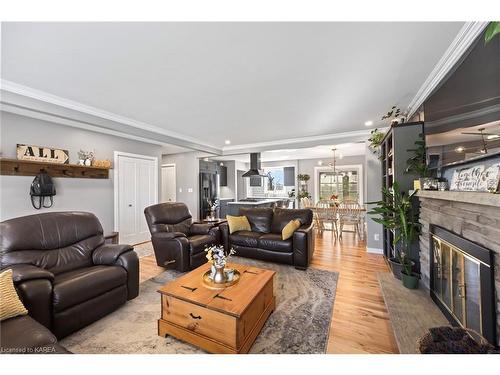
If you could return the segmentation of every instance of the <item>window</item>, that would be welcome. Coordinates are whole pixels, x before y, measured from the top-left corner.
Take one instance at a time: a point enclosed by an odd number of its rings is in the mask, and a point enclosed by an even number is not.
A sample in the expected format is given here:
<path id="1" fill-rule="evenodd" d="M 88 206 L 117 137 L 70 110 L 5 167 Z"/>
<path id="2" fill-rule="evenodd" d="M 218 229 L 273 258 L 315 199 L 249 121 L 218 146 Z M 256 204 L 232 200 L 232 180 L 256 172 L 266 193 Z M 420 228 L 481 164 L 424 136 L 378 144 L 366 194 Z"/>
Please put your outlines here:
<path id="1" fill-rule="evenodd" d="M 358 168 L 356 168 L 341 170 L 337 170 L 335 175 L 332 171 L 319 171 L 319 200 L 326 200 L 331 199 L 332 195 L 337 196 L 339 200 L 346 200 L 346 199 L 359 201 L 360 194 L 359 173 Z"/>
<path id="2" fill-rule="evenodd" d="M 260 182 L 260 186 L 255 186 L 249 178 L 247 184 L 247 188 L 250 194 L 248 195 L 251 197 L 261 197 L 266 196 L 275 197 L 288 197 L 290 192 L 296 187 L 292 186 L 285 186 L 284 183 L 285 179 L 284 174 L 284 167 L 267 167 L 263 169 L 264 173 L 270 176 L 270 178 L 264 177 L 260 178 L 256 177 L 254 181 Z"/>

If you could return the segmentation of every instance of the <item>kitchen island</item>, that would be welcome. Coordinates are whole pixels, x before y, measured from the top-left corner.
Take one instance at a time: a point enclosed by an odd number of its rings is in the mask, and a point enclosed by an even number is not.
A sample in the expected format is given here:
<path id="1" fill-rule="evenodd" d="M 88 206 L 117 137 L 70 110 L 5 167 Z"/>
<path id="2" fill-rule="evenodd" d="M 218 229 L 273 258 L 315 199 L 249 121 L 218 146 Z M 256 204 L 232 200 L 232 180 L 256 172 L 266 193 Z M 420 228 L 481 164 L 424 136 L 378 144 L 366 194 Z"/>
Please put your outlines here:
<path id="1" fill-rule="evenodd" d="M 247 207 L 288 207 L 289 198 L 248 198 L 232 202 L 228 202 L 228 214 L 234 216 L 238 216 L 240 208 Z"/>

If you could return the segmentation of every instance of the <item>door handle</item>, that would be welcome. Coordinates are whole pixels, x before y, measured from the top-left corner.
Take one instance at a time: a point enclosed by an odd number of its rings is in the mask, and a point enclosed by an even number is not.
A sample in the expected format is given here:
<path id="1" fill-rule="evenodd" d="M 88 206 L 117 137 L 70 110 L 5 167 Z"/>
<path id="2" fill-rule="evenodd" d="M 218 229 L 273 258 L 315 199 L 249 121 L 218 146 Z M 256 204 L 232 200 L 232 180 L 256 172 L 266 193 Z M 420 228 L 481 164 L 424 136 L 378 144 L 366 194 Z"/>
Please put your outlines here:
<path id="1" fill-rule="evenodd" d="M 129 207 L 132 207 L 132 204 L 128 204 Z"/>

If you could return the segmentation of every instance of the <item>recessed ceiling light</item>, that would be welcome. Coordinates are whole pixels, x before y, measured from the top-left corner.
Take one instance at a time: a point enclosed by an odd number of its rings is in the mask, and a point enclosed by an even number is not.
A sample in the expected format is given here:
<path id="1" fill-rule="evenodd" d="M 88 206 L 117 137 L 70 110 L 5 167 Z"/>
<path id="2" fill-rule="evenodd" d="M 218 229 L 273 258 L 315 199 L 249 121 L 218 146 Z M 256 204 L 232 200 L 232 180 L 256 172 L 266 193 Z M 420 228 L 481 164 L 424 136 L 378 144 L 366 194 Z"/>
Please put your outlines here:
<path id="1" fill-rule="evenodd" d="M 231 141 L 229 140 L 225 140 L 225 144 L 227 145 L 231 144 Z"/>
<path id="2" fill-rule="evenodd" d="M 464 152 L 465 150 L 466 149 L 462 146 L 457 147 L 455 148 L 455 152 L 460 153 Z"/>
<path id="3" fill-rule="evenodd" d="M 318 166 L 319 164 L 321 166 L 323 163 L 322 159 L 321 161 L 320 159 L 318 162 Z"/>
<path id="4" fill-rule="evenodd" d="M 373 125 L 373 121 L 367 121 L 363 124 L 366 126 L 372 126 Z"/>

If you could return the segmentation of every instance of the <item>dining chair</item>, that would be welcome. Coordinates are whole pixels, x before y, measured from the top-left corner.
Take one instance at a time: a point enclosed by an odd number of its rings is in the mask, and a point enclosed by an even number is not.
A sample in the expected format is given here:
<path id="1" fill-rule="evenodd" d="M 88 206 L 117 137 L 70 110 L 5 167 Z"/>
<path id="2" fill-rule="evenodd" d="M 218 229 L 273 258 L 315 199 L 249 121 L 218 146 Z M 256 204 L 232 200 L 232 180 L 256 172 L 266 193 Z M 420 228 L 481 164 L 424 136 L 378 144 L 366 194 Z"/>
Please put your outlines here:
<path id="1" fill-rule="evenodd" d="M 339 213 L 339 221 L 340 229 L 339 238 L 342 239 L 342 232 L 349 232 L 357 234 L 361 240 L 362 238 L 361 228 L 362 224 L 361 209 L 361 205 L 357 201 L 353 202 L 347 202 L 345 201 L 340 204 L 338 211 Z M 352 230 L 344 230 L 344 225 L 351 225 L 355 228 Z"/>
<path id="2" fill-rule="evenodd" d="M 311 201 L 308 197 L 304 197 L 302 198 L 301 199 L 301 203 L 303 208 L 308 208 L 313 207 L 313 205 Z"/>
<path id="3" fill-rule="evenodd" d="M 330 230 L 326 228 L 325 223 L 330 223 L 331 225 L 332 236 L 336 239 L 338 238 L 338 219 L 336 206 L 335 202 L 328 200 L 321 200 L 317 202 L 316 207 L 318 219 L 319 226 L 322 232 L 324 230 Z"/>

